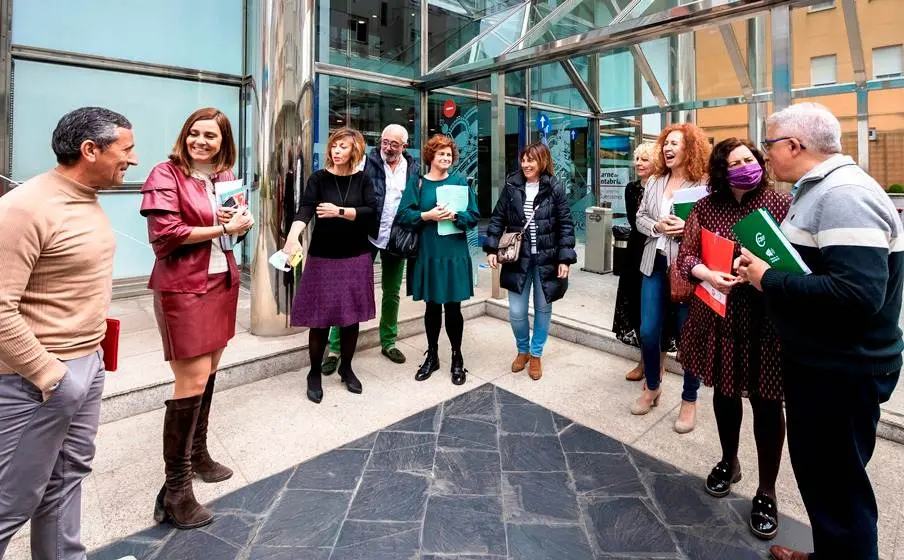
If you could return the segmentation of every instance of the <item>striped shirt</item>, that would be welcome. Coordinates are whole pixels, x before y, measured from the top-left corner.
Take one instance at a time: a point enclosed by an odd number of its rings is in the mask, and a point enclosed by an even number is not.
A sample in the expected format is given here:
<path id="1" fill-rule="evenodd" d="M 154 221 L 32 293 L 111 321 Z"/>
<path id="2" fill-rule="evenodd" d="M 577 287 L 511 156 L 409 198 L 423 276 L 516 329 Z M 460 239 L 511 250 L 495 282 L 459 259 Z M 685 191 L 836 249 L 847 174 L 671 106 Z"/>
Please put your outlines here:
<path id="1" fill-rule="evenodd" d="M 523 208 L 526 221 L 531 220 L 534 214 L 534 203 L 540 186 L 538 181 L 533 183 L 527 183 L 525 190 L 525 200 Z M 535 221 L 531 221 L 527 232 L 530 240 L 532 254 L 537 254 L 537 226 Z"/>

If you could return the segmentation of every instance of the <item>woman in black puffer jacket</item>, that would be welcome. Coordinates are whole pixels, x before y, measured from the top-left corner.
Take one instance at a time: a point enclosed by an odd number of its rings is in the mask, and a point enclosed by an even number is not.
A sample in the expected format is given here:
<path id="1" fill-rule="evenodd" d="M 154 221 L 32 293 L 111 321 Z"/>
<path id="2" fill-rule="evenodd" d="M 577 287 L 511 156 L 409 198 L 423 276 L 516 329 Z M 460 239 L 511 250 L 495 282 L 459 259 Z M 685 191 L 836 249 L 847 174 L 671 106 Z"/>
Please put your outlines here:
<path id="1" fill-rule="evenodd" d="M 536 381 L 542 376 L 541 357 L 550 326 L 553 302 L 563 297 L 567 289 L 569 267 L 576 262 L 574 227 L 564 188 L 555 180 L 550 152 L 543 143 L 529 145 L 520 155 L 521 169 L 509 175 L 491 218 L 484 247 L 490 268 L 498 268 L 497 255 L 499 241 L 504 233 L 520 231 L 527 226 L 518 261 L 502 265 L 500 285 L 509 291 L 510 320 L 516 341 L 518 355 L 512 363 L 512 372 L 521 372 L 529 363 L 529 376 Z M 532 286 L 534 295 L 534 332 L 531 340 L 528 312 Z"/>

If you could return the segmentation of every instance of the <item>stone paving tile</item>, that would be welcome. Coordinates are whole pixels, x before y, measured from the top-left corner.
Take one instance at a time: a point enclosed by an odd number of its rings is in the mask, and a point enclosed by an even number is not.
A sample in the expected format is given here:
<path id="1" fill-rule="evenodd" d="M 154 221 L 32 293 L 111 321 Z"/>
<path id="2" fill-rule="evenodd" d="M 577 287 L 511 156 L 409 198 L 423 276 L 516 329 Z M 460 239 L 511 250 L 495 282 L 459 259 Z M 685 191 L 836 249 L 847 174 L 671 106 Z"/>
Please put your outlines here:
<path id="1" fill-rule="evenodd" d="M 723 559 L 764 559 L 768 544 L 754 538 L 746 528 L 749 501 L 734 495 L 718 501 L 704 493 L 702 480 L 502 389 L 485 385 L 271 477 L 256 482 L 210 504 L 218 517 L 211 526 L 192 531 L 178 531 L 167 525 L 155 527 L 88 554 L 91 560 L 116 560 L 131 554 L 139 560 L 446 560 L 453 557 L 460 560 Z M 808 527 L 783 516 L 778 543 L 809 550 L 812 544 Z"/>

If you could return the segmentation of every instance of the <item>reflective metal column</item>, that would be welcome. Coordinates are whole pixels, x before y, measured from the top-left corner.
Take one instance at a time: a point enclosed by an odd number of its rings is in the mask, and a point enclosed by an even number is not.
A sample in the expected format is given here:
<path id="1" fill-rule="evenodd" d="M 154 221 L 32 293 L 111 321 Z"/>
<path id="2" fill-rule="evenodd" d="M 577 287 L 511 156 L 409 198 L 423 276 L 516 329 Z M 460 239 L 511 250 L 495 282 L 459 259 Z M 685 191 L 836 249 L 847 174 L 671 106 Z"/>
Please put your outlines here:
<path id="1" fill-rule="evenodd" d="M 261 60 L 254 78 L 253 98 L 256 121 L 255 149 L 257 154 L 256 184 L 260 197 L 260 214 L 258 218 L 258 238 L 253 253 L 251 276 L 251 332 L 256 335 L 275 336 L 287 334 L 296 330 L 289 327 L 289 312 L 295 288 L 295 274 L 279 272 L 268 265 L 269 256 L 283 246 L 305 183 L 313 169 L 313 109 L 315 0 L 260 0 L 258 40 L 261 44 Z"/>
<path id="2" fill-rule="evenodd" d="M 791 44 L 790 31 L 791 23 L 789 6 L 785 5 L 773 9 L 771 14 L 772 36 L 772 54 L 773 64 L 772 73 L 773 95 L 773 110 L 778 111 L 790 106 L 792 98 L 791 85 Z"/>
<path id="3" fill-rule="evenodd" d="M 501 188 L 505 183 L 506 172 L 505 165 L 505 136 L 506 132 L 505 115 L 505 92 L 506 86 L 505 73 L 493 73 L 490 78 L 492 95 L 491 108 L 491 155 L 492 199 L 494 203 L 498 200 Z M 504 297 L 500 285 L 500 271 L 497 267 L 493 272 L 493 278 L 491 294 L 494 299 L 500 299 Z"/>

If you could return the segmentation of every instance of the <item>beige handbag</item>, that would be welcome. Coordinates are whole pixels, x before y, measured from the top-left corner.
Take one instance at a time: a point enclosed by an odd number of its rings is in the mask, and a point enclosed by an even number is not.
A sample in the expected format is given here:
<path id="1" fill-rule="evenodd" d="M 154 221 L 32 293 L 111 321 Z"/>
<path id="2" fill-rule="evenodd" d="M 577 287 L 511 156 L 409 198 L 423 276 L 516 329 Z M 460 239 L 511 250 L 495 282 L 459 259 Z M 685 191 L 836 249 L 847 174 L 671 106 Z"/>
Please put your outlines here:
<path id="1" fill-rule="evenodd" d="M 519 261 L 521 247 L 524 235 L 533 220 L 533 214 L 520 231 L 512 232 L 507 232 L 502 235 L 499 241 L 497 251 L 497 261 L 501 264 L 505 264 Z"/>

